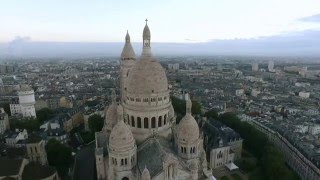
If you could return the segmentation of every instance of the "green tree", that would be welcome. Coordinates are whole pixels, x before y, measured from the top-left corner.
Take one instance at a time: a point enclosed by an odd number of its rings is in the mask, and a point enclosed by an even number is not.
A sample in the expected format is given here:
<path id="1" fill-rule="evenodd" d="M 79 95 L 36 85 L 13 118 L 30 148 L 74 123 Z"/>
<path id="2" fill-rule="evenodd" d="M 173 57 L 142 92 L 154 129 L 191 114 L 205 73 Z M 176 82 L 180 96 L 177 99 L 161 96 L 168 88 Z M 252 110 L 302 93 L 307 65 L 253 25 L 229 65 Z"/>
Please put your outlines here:
<path id="1" fill-rule="evenodd" d="M 47 108 L 43 108 L 39 110 L 35 113 L 37 114 L 37 119 L 38 119 L 40 123 L 42 123 L 47 120 L 48 120 L 48 119 L 53 113 L 53 111 L 51 109 Z"/>
<path id="2" fill-rule="evenodd" d="M 66 145 L 62 144 L 58 141 L 54 139 L 50 139 L 47 144 L 46 148 L 47 152 L 47 156 L 49 164 L 50 165 L 56 167 L 58 171 L 59 175 L 63 177 L 63 176 L 67 175 L 69 169 L 73 162 L 73 158 L 71 148 L 67 147 Z"/>
<path id="3" fill-rule="evenodd" d="M 210 110 L 206 112 L 205 115 L 206 117 L 215 119 L 218 118 L 218 114 L 217 111 L 213 110 Z"/>
<path id="4" fill-rule="evenodd" d="M 10 116 L 11 116 L 10 106 L 9 103 L 2 103 L 1 105 L 0 103 L 0 107 L 4 108 L 5 112 Z"/>
<path id="5" fill-rule="evenodd" d="M 38 131 L 40 127 L 41 123 L 37 120 L 39 119 L 31 118 L 23 118 L 19 119 L 15 118 L 11 118 L 13 119 L 10 119 L 10 126 L 11 130 L 20 129 L 25 129 L 29 132 Z"/>
<path id="6" fill-rule="evenodd" d="M 90 129 L 92 132 L 96 132 L 101 131 L 102 128 L 104 124 L 104 120 L 103 117 L 99 116 L 101 115 L 93 114 L 95 115 L 90 116 L 88 120 L 88 124 Z"/>
<path id="7" fill-rule="evenodd" d="M 185 115 L 186 111 L 186 104 L 185 100 L 182 100 L 177 98 L 173 96 L 172 95 L 171 100 L 172 104 L 174 109 L 176 113 L 178 113 L 182 115 Z M 193 100 L 192 103 L 192 114 L 201 114 L 201 104 L 197 101 Z"/>

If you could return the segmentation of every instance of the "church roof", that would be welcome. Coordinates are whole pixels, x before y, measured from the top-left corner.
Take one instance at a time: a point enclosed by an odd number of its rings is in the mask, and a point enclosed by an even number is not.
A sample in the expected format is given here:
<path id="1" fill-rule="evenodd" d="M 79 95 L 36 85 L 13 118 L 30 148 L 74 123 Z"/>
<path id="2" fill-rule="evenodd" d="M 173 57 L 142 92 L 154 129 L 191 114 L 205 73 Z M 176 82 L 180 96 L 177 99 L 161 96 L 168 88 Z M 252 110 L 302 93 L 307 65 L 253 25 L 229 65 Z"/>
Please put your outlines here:
<path id="1" fill-rule="evenodd" d="M 121 59 L 124 60 L 130 60 L 128 59 L 134 60 L 135 58 L 135 53 L 133 49 L 130 41 L 130 37 L 128 32 L 127 32 L 125 40 L 126 42 L 122 51 L 121 55 Z"/>
<path id="2" fill-rule="evenodd" d="M 155 93 L 162 93 L 168 91 L 168 83 L 165 71 L 164 70 L 160 63 L 152 57 L 141 57 L 141 60 L 136 63 L 129 74 L 127 90 L 129 93 L 147 95 Z"/>
<path id="3" fill-rule="evenodd" d="M 143 31 L 143 38 L 145 42 L 143 46 L 143 51 L 139 61 L 134 65 L 129 74 L 128 81 L 127 90 L 129 93 L 143 95 L 148 95 L 156 93 L 163 93 L 168 91 L 168 83 L 165 71 L 161 65 L 152 55 L 150 45 L 150 30 L 147 23 Z"/>
<path id="4" fill-rule="evenodd" d="M 186 114 L 182 119 L 179 124 L 178 129 L 178 137 L 179 141 L 186 142 L 194 142 L 199 139 L 199 136 L 200 134 L 198 125 L 196 121 L 191 114 Z"/>
<path id="5" fill-rule="evenodd" d="M 163 163 L 166 155 L 161 146 L 158 140 L 154 138 L 151 138 L 141 145 L 139 150 L 137 154 L 138 158 L 138 167 L 140 172 L 143 172 L 144 168 L 147 166 L 151 177 L 153 177 L 158 174 L 163 170 Z"/>
<path id="6" fill-rule="evenodd" d="M 125 150 L 133 148 L 135 145 L 135 140 L 131 131 L 129 127 L 124 123 L 123 116 L 123 109 L 121 105 L 118 105 L 118 109 L 117 107 L 118 113 L 118 122 L 114 127 L 111 132 L 109 140 L 109 144 L 111 149 L 116 151 L 119 150 Z"/>
<path id="7" fill-rule="evenodd" d="M 151 37 L 150 29 L 149 28 L 147 24 L 146 22 L 146 24 L 143 31 L 143 39 L 150 39 Z"/>
<path id="8" fill-rule="evenodd" d="M 179 123 L 177 137 L 178 135 L 179 142 L 183 142 L 188 143 L 194 142 L 198 140 L 200 136 L 200 132 L 199 127 L 196 121 L 192 115 L 191 112 L 192 103 L 187 93 L 186 95 L 186 114 Z"/>

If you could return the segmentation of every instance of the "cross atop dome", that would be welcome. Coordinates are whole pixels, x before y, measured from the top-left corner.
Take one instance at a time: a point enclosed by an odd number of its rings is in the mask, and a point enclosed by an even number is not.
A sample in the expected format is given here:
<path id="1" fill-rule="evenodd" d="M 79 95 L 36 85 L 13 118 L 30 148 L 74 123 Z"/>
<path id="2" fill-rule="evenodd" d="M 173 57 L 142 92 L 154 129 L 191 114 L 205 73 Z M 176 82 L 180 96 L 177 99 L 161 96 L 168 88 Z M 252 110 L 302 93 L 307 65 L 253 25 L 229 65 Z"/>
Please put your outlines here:
<path id="1" fill-rule="evenodd" d="M 146 20 L 146 24 L 147 26 L 148 19 L 146 17 L 145 22 Z"/>

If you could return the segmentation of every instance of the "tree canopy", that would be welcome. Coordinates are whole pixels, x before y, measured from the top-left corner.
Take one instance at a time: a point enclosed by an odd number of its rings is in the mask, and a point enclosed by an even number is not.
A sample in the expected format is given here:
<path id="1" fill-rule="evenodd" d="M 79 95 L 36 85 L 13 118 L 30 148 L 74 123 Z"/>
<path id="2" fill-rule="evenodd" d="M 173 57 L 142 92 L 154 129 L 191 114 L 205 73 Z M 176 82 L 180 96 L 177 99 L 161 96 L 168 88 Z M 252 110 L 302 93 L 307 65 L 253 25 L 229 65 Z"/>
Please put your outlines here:
<path id="1" fill-rule="evenodd" d="M 0 103 L 0 107 L 4 108 L 4 110 L 10 117 L 11 115 L 10 107 L 9 103 L 2 103 L 1 105 Z"/>
<path id="2" fill-rule="evenodd" d="M 38 119 L 40 123 L 42 123 L 50 118 L 50 116 L 54 113 L 51 109 L 47 108 L 43 108 L 41 109 L 36 112 L 37 116 L 37 120 Z"/>
<path id="3" fill-rule="evenodd" d="M 50 139 L 47 144 L 46 148 L 47 152 L 47 156 L 49 164 L 50 165 L 56 167 L 58 171 L 59 175 L 63 176 L 67 175 L 69 169 L 73 162 L 73 158 L 71 148 L 70 148 L 67 146 L 54 139 Z"/>
<path id="4" fill-rule="evenodd" d="M 88 124 L 90 129 L 92 132 L 96 132 L 101 131 L 102 127 L 103 129 L 104 122 L 104 118 L 101 116 L 97 114 L 93 114 L 95 115 L 90 116 L 88 120 Z"/>

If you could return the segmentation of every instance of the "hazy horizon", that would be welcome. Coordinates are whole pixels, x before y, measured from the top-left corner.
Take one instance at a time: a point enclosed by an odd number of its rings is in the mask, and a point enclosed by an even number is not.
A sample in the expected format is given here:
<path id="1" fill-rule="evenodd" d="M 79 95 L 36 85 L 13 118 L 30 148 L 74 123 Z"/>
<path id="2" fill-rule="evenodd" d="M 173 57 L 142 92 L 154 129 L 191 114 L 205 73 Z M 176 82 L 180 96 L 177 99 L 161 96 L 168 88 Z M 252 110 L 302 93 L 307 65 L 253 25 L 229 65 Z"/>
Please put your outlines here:
<path id="1" fill-rule="evenodd" d="M 141 50 L 142 32 L 145 22 L 145 18 L 149 19 L 148 24 L 151 31 L 151 44 L 154 55 L 254 55 L 277 56 L 320 56 L 320 8 L 318 0 L 308 0 L 304 1 L 296 0 L 267 0 L 257 1 L 253 0 L 231 1 L 206 0 L 199 2 L 177 0 L 173 1 L 169 0 L 152 2 L 140 0 L 136 1 L 94 0 L 89 2 L 84 0 L 70 1 L 59 0 L 52 2 L 47 2 L 36 0 L 24 1 L 12 0 L 1 3 L 0 20 L 2 26 L 0 30 L 0 58 L 10 56 L 19 57 L 30 56 L 41 57 L 98 55 L 111 56 L 120 55 L 124 42 L 124 36 L 128 29 L 138 57 Z"/>

